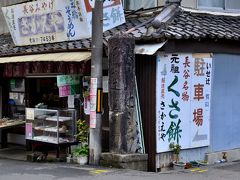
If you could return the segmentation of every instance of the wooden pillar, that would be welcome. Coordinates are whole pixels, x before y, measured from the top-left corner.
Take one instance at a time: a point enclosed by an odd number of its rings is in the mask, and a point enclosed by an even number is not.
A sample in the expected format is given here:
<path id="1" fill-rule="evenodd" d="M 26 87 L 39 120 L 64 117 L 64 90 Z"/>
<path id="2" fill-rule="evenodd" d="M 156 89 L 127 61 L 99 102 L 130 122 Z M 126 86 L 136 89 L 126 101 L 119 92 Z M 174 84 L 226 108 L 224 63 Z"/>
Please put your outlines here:
<path id="1" fill-rule="evenodd" d="M 120 154 L 129 153 L 134 153 L 135 150 L 131 143 L 134 141 L 134 128 L 136 128 L 135 124 L 134 113 L 134 109 L 135 105 L 134 101 L 135 91 L 135 53 L 134 55 L 135 42 L 134 38 L 126 34 L 118 34 L 109 39 L 109 106 L 110 140 L 109 147 L 111 153 L 122 153 Z"/>

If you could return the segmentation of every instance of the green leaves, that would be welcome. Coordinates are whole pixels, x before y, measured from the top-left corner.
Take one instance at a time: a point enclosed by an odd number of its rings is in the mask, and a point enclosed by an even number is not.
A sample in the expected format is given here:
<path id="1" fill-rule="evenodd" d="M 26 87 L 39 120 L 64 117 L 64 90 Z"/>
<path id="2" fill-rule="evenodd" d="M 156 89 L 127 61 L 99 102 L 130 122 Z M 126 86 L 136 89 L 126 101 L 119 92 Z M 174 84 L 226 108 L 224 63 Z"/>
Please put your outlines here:
<path id="1" fill-rule="evenodd" d="M 169 145 L 169 149 L 173 151 L 174 154 L 179 154 L 181 149 L 181 146 L 178 144 L 170 143 Z"/>
<path id="2" fill-rule="evenodd" d="M 86 143 L 85 145 L 79 146 L 76 147 L 73 154 L 75 154 L 73 155 L 77 157 L 82 156 L 88 156 L 89 152 L 89 147 Z"/>
<path id="3" fill-rule="evenodd" d="M 77 122 L 77 134 L 75 135 L 77 139 L 80 143 L 87 143 L 88 141 L 89 128 L 85 120 L 83 120 L 79 119 Z"/>
<path id="4" fill-rule="evenodd" d="M 77 134 L 75 135 L 80 144 L 76 147 L 73 154 L 77 157 L 82 156 L 88 156 L 89 152 L 88 140 L 89 132 L 89 127 L 85 120 L 83 120 L 79 119 L 77 122 Z"/>

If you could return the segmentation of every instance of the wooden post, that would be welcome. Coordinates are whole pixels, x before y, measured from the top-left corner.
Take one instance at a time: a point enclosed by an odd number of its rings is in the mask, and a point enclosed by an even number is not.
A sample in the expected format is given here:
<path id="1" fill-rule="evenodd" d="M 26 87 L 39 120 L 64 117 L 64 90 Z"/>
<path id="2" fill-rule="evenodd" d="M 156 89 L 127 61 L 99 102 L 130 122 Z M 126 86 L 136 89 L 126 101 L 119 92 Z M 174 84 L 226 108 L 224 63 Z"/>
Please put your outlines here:
<path id="1" fill-rule="evenodd" d="M 129 153 L 134 153 L 135 150 L 131 143 L 135 140 L 134 134 L 135 123 L 134 116 L 134 109 L 135 105 L 134 101 L 135 93 L 135 53 L 134 55 L 135 42 L 134 38 L 126 34 L 118 34 L 109 39 L 109 98 L 110 138 L 110 143 L 109 145 L 111 153 L 122 153 L 120 154 Z"/>

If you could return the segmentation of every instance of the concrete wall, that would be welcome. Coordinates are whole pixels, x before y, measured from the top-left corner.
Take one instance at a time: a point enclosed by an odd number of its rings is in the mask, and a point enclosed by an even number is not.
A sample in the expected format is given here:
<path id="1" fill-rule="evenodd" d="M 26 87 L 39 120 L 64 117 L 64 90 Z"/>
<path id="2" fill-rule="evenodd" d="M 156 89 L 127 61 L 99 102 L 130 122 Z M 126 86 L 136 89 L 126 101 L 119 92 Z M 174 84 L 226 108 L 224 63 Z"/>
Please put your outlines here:
<path id="1" fill-rule="evenodd" d="M 210 152 L 209 151 L 209 147 L 200 147 L 202 148 L 197 148 L 191 149 L 181 150 L 179 157 L 179 160 L 182 162 L 186 162 L 198 160 L 205 160 L 206 158 L 206 153 Z M 168 152 L 166 153 L 157 154 L 156 157 L 156 169 L 161 168 L 161 170 L 162 170 L 169 167 L 169 163 L 172 162 L 173 158 L 172 156 L 172 152 Z"/>
<path id="2" fill-rule="evenodd" d="M 25 135 L 13 134 L 8 134 L 8 143 L 18 144 L 21 145 L 25 145 L 26 143 Z"/>
<path id="3" fill-rule="evenodd" d="M 240 138 L 239 134 L 240 128 L 240 73 L 239 69 L 240 65 L 240 55 L 215 54 L 214 55 L 213 59 L 214 67 L 214 75 L 212 92 L 211 113 L 211 148 L 212 151 L 219 151 L 232 149 L 236 148 L 240 148 Z"/>
<path id="4" fill-rule="evenodd" d="M 153 7 L 157 6 L 156 5 L 157 0 L 124 0 L 124 5 L 125 9 L 132 10 L 136 10 L 141 8 L 145 8 L 145 9 Z"/>
<path id="5" fill-rule="evenodd" d="M 182 5 L 184 7 L 196 8 L 197 6 L 197 0 L 182 0 L 181 6 Z M 164 5 L 165 1 L 166 0 L 158 0 L 158 6 L 160 6 Z"/>
<path id="6" fill-rule="evenodd" d="M 185 7 L 193 8 L 197 8 L 197 0 L 182 0 L 182 6 Z"/>
<path id="7" fill-rule="evenodd" d="M 240 55 L 226 54 L 214 54 L 213 59 L 213 71 L 211 100 L 210 131 L 210 146 L 206 147 L 193 149 L 181 150 L 180 157 L 180 161 L 187 162 L 195 160 L 207 160 L 211 164 L 218 160 L 222 159 L 223 155 L 222 152 L 227 152 L 227 156 L 229 161 L 238 160 L 240 159 L 240 138 L 239 134 L 240 128 L 240 73 L 239 69 L 240 65 Z M 157 163 L 157 168 L 163 168 L 168 166 L 172 159 L 172 153 L 163 153 L 157 155 L 156 159 Z"/>

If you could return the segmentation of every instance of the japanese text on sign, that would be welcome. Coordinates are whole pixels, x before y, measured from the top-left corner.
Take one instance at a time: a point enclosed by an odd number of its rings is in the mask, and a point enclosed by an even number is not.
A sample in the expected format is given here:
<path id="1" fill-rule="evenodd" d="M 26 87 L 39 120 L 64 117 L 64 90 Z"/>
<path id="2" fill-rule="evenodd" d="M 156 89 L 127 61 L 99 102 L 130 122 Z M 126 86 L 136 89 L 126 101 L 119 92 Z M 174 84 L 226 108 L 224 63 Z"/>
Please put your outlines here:
<path id="1" fill-rule="evenodd" d="M 212 60 L 210 57 L 195 57 L 191 54 L 166 54 L 162 55 L 159 55 L 157 59 L 157 95 L 156 128 L 157 152 L 164 152 L 169 151 L 169 144 L 171 143 L 180 144 L 183 149 L 189 148 L 200 147 L 209 145 L 209 128 L 210 106 L 211 84 Z"/>
<path id="2" fill-rule="evenodd" d="M 40 44 L 52 42 L 70 41 L 75 40 L 87 38 L 91 38 L 92 28 L 92 7 L 94 2 L 91 0 L 61 0 L 60 4 L 58 0 L 40 0 L 38 1 L 30 2 L 14 5 L 7 7 L 3 7 L 2 10 L 14 43 L 19 46 L 28 45 Z M 103 31 L 106 31 L 122 24 L 125 22 L 124 12 L 122 7 L 121 0 L 112 0 L 110 1 L 104 1 L 104 7 L 103 14 L 104 18 L 103 25 Z"/>
<path id="3" fill-rule="evenodd" d="M 80 84 L 80 75 L 60 75 L 58 76 L 57 77 L 57 86 L 72 85 L 76 85 Z"/>

